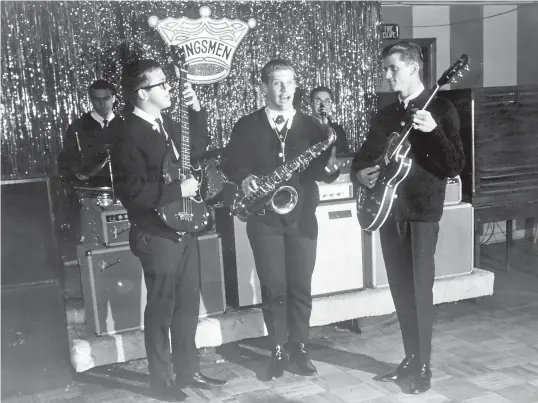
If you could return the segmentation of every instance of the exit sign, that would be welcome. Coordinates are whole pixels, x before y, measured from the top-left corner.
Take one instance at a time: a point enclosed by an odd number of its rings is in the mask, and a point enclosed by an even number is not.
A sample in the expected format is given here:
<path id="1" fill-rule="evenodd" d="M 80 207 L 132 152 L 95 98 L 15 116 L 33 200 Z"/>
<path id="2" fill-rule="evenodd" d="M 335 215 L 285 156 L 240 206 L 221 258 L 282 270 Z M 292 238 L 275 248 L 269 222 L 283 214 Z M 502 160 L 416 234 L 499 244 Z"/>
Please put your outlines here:
<path id="1" fill-rule="evenodd" d="M 381 24 L 382 35 L 382 39 L 399 39 L 399 28 L 398 24 Z"/>

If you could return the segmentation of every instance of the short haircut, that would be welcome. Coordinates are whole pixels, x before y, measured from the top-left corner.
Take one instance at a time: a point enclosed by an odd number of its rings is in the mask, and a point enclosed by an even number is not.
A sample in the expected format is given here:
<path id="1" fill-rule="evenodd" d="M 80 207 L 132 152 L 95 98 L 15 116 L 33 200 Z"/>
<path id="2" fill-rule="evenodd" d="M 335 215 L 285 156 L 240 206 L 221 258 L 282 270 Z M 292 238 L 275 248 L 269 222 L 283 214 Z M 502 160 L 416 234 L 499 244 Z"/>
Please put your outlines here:
<path id="1" fill-rule="evenodd" d="M 407 63 L 414 62 L 418 64 L 422 70 L 423 64 L 423 56 L 422 51 L 419 45 L 414 42 L 405 41 L 396 44 L 392 46 L 385 48 L 383 52 L 385 58 L 393 54 L 399 53 L 401 60 Z"/>
<path id="2" fill-rule="evenodd" d="M 290 62 L 286 60 L 282 59 L 273 59 L 264 65 L 261 71 L 261 79 L 263 83 L 268 84 L 269 74 L 276 71 L 285 70 L 290 70 L 295 73 L 295 71 Z"/>
<path id="3" fill-rule="evenodd" d="M 111 91 L 112 95 L 116 95 L 116 90 L 115 86 L 106 80 L 102 79 L 98 79 L 88 86 L 88 92 L 91 96 L 91 90 L 107 90 L 107 89 Z"/>
<path id="4" fill-rule="evenodd" d="M 316 93 L 321 92 L 327 92 L 330 96 L 331 100 L 334 100 L 334 98 L 332 90 L 327 87 L 323 86 L 319 86 L 310 91 L 310 100 L 312 101 Z"/>
<path id="5" fill-rule="evenodd" d="M 132 99 L 134 92 L 144 86 L 148 82 L 147 74 L 152 71 L 161 68 L 161 66 L 156 60 L 150 59 L 143 59 L 124 65 L 122 76 L 122 86 L 125 97 L 128 100 Z"/>

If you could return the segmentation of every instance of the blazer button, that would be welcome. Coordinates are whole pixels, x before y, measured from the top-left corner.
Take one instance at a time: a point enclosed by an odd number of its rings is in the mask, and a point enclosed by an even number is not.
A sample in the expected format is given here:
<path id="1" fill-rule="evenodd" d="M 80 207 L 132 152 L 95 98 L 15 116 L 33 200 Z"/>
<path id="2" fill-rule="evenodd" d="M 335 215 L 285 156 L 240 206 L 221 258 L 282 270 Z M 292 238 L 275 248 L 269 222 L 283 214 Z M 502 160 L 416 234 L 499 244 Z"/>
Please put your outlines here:
<path id="1" fill-rule="evenodd" d="M 403 121 L 401 121 L 400 124 L 402 127 L 405 126 L 406 123 Z"/>

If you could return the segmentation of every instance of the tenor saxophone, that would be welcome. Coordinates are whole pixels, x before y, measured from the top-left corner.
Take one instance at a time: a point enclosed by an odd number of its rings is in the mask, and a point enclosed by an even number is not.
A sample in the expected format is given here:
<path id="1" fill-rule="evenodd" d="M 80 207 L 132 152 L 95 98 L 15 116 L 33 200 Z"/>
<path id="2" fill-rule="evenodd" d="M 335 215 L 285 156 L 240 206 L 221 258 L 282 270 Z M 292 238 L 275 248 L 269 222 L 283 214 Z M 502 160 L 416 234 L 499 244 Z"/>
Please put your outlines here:
<path id="1" fill-rule="evenodd" d="M 239 187 L 236 192 L 230 208 L 231 213 L 237 216 L 240 220 L 245 221 L 251 215 L 268 206 L 277 214 L 286 214 L 292 211 L 296 206 L 298 199 L 298 195 L 296 189 L 291 186 L 283 184 L 289 180 L 293 173 L 302 171 L 307 168 L 311 161 L 318 157 L 334 143 L 337 137 L 335 131 L 329 126 L 326 127 L 330 132 L 328 138 L 315 144 L 296 157 L 279 166 L 276 170 L 270 174 L 256 178 L 257 190 L 251 194 L 245 195 Z"/>

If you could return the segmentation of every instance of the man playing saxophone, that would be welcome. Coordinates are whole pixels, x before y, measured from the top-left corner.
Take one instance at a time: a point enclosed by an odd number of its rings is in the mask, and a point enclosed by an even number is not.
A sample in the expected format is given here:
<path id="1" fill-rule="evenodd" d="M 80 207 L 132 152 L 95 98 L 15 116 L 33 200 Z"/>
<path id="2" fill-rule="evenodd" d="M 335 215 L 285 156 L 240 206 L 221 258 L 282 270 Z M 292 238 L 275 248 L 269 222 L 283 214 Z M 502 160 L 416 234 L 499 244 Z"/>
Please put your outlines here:
<path id="1" fill-rule="evenodd" d="M 272 356 L 267 375 L 269 379 L 280 377 L 285 369 L 304 375 L 312 375 L 318 373 L 308 354 L 309 324 L 312 305 L 311 280 L 315 264 L 318 228 L 315 211 L 320 199 L 316 181 L 333 181 L 338 175 L 338 168 L 334 154 L 324 150 L 319 156 L 304 164 L 300 173 L 294 172 L 284 185 L 291 187 L 276 193 L 271 203 L 247 217 L 247 233 L 253 253 L 257 272 L 261 286 L 264 319 L 272 345 Z M 222 169 L 225 175 L 239 186 L 244 195 L 251 195 L 267 185 L 256 182 L 258 178 L 271 174 L 288 161 L 302 155 L 307 150 L 331 137 L 332 131 L 314 118 L 294 109 L 293 100 L 296 86 L 294 69 L 287 60 L 275 59 L 267 63 L 261 70 L 262 89 L 267 99 L 267 106 L 239 119 L 233 128 L 229 142 L 224 151 Z"/>

